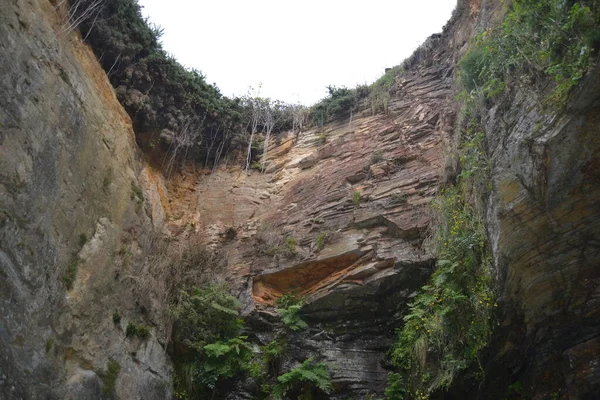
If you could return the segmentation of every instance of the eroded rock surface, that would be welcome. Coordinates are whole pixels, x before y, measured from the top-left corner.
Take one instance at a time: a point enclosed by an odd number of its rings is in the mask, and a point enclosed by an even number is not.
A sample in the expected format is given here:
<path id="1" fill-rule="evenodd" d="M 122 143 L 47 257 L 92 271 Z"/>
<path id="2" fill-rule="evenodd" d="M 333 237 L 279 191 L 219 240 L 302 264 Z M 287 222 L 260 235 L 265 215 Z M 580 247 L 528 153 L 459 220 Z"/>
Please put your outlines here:
<path id="1" fill-rule="evenodd" d="M 147 239 L 152 229 L 152 217 L 158 225 L 163 214 L 153 197 L 159 185 L 139 176 L 148 176 L 135 143 L 130 121 L 117 100 L 104 71 L 100 68 L 93 54 L 65 25 L 63 9 L 47 1 L 18 1 L 0 2 L 0 399 L 104 399 L 104 382 L 100 377 L 110 359 L 119 362 L 121 369 L 115 388 L 118 397 L 130 399 L 164 399 L 170 392 L 169 358 L 154 334 L 146 341 L 125 339 L 124 331 L 111 318 L 117 307 L 122 316 L 123 327 L 131 320 L 142 320 L 130 282 L 136 278 L 129 265 L 147 249 Z M 68 268 L 75 263 L 78 271 L 69 289 L 64 283 Z"/>
<path id="2" fill-rule="evenodd" d="M 342 396 L 381 392 L 386 383 L 387 371 L 381 366 L 393 335 L 391 327 L 401 317 L 393 315 L 421 286 L 431 271 L 434 259 L 426 243 L 431 217 L 428 205 L 438 190 L 444 147 L 454 123 L 452 65 L 443 46 L 438 46 L 431 56 L 440 61 L 417 69 L 397 82 L 396 96 L 390 101 L 387 113 L 374 115 L 365 101 L 361 113 L 322 127 L 283 137 L 271 147 L 266 173 L 253 172 L 247 175 L 238 168 L 223 168 L 199 179 L 189 195 L 197 200 L 197 207 L 188 207 L 185 214 L 198 216 L 193 220 L 197 231 L 203 233 L 208 244 L 224 246 L 228 255 L 227 278 L 245 300 L 249 319 L 271 309 L 278 298 L 287 293 L 296 293 L 305 296 L 309 303 L 304 310 L 305 318 L 311 321 L 312 329 L 294 338 L 298 351 L 291 352 L 297 361 L 318 353 L 333 364 L 335 384 L 344 388 Z M 227 241 L 224 233 L 230 227 L 237 231 L 236 240 Z"/>

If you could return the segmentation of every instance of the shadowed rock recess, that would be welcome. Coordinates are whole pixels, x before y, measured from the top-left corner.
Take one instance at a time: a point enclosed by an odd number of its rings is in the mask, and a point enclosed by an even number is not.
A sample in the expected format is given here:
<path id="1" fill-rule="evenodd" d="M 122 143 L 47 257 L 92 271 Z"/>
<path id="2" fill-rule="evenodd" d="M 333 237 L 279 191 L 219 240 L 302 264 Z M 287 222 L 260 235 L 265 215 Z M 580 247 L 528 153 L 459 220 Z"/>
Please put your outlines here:
<path id="1" fill-rule="evenodd" d="M 404 64 L 404 71 L 395 78 L 385 112 L 373 113 L 368 97 L 359 101 L 356 111 L 326 124 L 280 134 L 270 144 L 264 172 L 244 172 L 242 157 L 231 157 L 210 171 L 189 163 L 166 178 L 155 166 L 156 152 L 146 155 L 138 146 L 130 119 L 93 52 L 79 33 L 65 27 L 65 4 L 46 0 L 1 0 L 0 5 L 0 399 L 173 399 L 172 318 L 165 288 L 168 276 L 152 272 L 160 239 L 172 247 L 191 239 L 224 258 L 222 270 L 205 273 L 225 282 L 241 302 L 246 334 L 255 344 L 268 344 L 281 326 L 275 304 L 290 293 L 305 298 L 301 313 L 309 328 L 287 334 L 288 348 L 278 369 L 286 372 L 309 357 L 329 363 L 334 391 L 323 399 L 382 399 L 392 367 L 388 354 L 409 305 L 435 269 L 436 259 L 430 240 L 437 223 L 430 205 L 449 179 L 448 161 L 460 121 L 458 63 L 476 34 L 503 21 L 508 6 L 485 0 L 462 0 L 442 33 L 434 35 Z M 523 82 L 513 92 L 510 101 L 491 103 L 482 120 L 491 173 L 482 209 L 493 261 L 492 273 L 498 306 L 491 343 L 478 358 L 483 377 L 476 381 L 463 374 L 446 392 L 433 394 L 432 398 L 473 399 L 597 399 L 600 391 L 600 66 L 596 55 L 589 71 L 573 90 L 566 107 L 550 112 L 544 105 L 547 88 Z M 259 398 L 257 385 L 247 378 L 231 380 L 225 399 Z M 149 335 L 133 334 L 132 326 L 148 327 Z"/>

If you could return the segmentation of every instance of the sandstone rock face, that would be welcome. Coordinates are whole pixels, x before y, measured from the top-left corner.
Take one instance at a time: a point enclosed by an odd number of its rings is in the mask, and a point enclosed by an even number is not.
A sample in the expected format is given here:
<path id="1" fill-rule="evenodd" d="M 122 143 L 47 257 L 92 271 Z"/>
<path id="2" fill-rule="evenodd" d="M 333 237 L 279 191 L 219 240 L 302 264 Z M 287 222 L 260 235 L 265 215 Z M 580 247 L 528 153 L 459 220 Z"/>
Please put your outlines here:
<path id="1" fill-rule="evenodd" d="M 552 393 L 559 393 L 567 398 L 592 398 L 600 392 L 600 348 L 597 343 L 600 332 L 600 251 L 597 240 L 600 235 L 599 181 L 600 151 L 600 67 L 597 66 L 582 83 L 581 89 L 572 96 L 576 99 L 563 113 L 550 113 L 540 107 L 542 96 L 531 92 L 521 92 L 508 109 L 495 108 L 490 111 L 486 129 L 496 134 L 487 138 L 493 164 L 493 189 L 489 203 L 487 218 L 498 281 L 502 291 L 506 315 L 504 327 L 521 333 L 501 338 L 500 358 L 511 367 L 509 372 L 531 387 L 536 399 L 549 398 Z M 507 350 L 517 347 L 516 353 Z"/>
<path id="2" fill-rule="evenodd" d="M 268 333 L 273 327 L 257 322 L 272 312 L 275 301 L 285 293 L 296 293 L 307 297 L 304 317 L 311 322 L 311 329 L 293 337 L 291 357 L 299 362 L 311 355 L 319 355 L 333 365 L 334 381 L 342 398 L 383 392 L 388 375 L 382 364 L 394 334 L 391 327 L 402 316 L 394 314 L 421 286 L 431 271 L 434 260 L 426 241 L 431 218 L 428 205 L 437 192 L 443 158 L 443 148 L 454 124 L 452 64 L 442 45 L 432 55 L 438 62 L 403 76 L 385 114 L 372 115 L 369 104 L 363 104 L 361 113 L 296 135 L 290 133 L 271 147 L 266 173 L 253 172 L 246 176 L 239 168 L 222 168 L 199 179 L 196 188 L 188 191 L 185 214 L 194 216 L 194 225 L 210 245 L 224 247 L 228 255 L 227 278 L 245 301 L 248 318 Z M 236 240 L 228 241 L 223 236 L 228 227 L 237 230 Z M 261 328 L 252 331 L 261 336 Z"/>
<path id="3" fill-rule="evenodd" d="M 209 175 L 185 169 L 165 185 L 160 174 L 144 163 L 136 146 L 130 122 L 91 51 L 63 27 L 63 14 L 51 2 L 14 0 L 0 3 L 0 354 L 0 399 L 104 399 L 108 361 L 121 365 L 114 388 L 117 399 L 165 399 L 171 395 L 170 363 L 165 351 L 169 330 L 155 312 L 156 300 L 143 293 L 144 263 L 155 230 L 199 235 L 208 247 L 225 251 L 228 263 L 225 278 L 243 301 L 250 334 L 265 344 L 273 338 L 274 304 L 285 293 L 298 293 L 309 301 L 302 313 L 311 328 L 291 335 L 286 369 L 315 354 L 332 365 L 336 399 L 361 398 L 384 391 L 387 375 L 385 359 L 406 304 L 427 279 L 436 261 L 426 241 L 433 221 L 429 207 L 443 179 L 445 157 L 455 121 L 455 66 L 475 31 L 497 22 L 504 12 L 499 2 L 472 0 L 461 2 L 462 10 L 441 35 L 436 35 L 408 62 L 408 72 L 396 81 L 394 94 L 385 113 L 373 115 L 365 100 L 359 113 L 302 133 L 285 135 L 272 142 L 266 172 L 245 174 L 240 167 L 222 166 Z M 450 391 L 450 398 L 504 398 L 507 385 L 519 381 L 535 400 L 552 397 L 592 399 L 600 390 L 599 302 L 600 170 L 600 65 L 588 75 L 566 110 L 551 113 L 539 106 L 542 95 L 523 87 L 512 101 L 494 106 L 486 116 L 486 141 L 493 168 L 491 193 L 485 207 L 500 304 L 497 331 L 484 363 L 487 379 L 481 387 L 464 382 Z M 153 328 L 149 339 L 125 338 L 124 329 L 128 322 L 143 323 Z M 68 269 L 75 261 L 79 271 L 70 288 L 64 284 Z M 247 398 L 248 387 L 241 382 L 227 398 Z M 116 309 L 123 318 L 117 325 L 111 316 Z"/>
<path id="4" fill-rule="evenodd" d="M 124 331 L 113 322 L 112 315 L 117 308 L 122 316 L 121 326 L 132 320 L 142 320 L 131 285 L 131 265 L 144 252 L 152 225 L 152 217 L 159 224 L 161 216 L 160 203 L 154 200 L 158 184 L 140 176 L 142 168 L 129 119 L 116 99 L 110 84 L 91 51 L 72 32 L 66 31 L 61 11 L 48 1 L 19 1 L 0 2 L 0 399 L 84 399 L 105 398 L 101 376 L 110 359 L 119 362 L 121 369 L 115 384 L 117 396 L 129 399 L 164 399 L 170 391 L 169 361 L 155 335 L 146 341 L 125 339 Z M 77 265 L 79 271 L 69 290 L 63 281 L 71 264 Z"/>

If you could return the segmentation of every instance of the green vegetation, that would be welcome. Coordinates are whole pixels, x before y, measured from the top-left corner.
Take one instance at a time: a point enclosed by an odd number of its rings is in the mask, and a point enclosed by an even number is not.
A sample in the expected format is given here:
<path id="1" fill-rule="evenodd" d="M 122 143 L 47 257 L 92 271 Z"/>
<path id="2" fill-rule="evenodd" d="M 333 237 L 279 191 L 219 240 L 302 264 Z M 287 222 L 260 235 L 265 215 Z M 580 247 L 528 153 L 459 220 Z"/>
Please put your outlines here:
<path id="1" fill-rule="evenodd" d="M 389 69 L 376 81 L 370 86 L 370 90 L 369 99 L 372 113 L 374 114 L 382 112 L 387 112 L 389 102 L 394 91 L 395 78 L 404 72 L 404 66 L 400 65 Z"/>
<path id="2" fill-rule="evenodd" d="M 426 399 L 434 392 L 447 389 L 459 374 L 470 373 L 470 379 L 481 379 L 483 371 L 476 368 L 480 351 L 488 345 L 493 327 L 494 296 L 490 274 L 491 262 L 481 211 L 484 199 L 489 190 L 489 178 L 490 168 L 484 148 L 484 133 L 481 122 L 480 104 L 475 93 L 467 95 L 463 94 L 460 99 L 463 103 L 457 131 L 458 151 L 454 156 L 459 164 L 458 175 L 450 180 L 456 183 L 442 190 L 432 205 L 437 217 L 436 230 L 433 241 L 438 259 L 435 271 L 421 291 L 411 303 L 402 328 L 398 330 L 398 339 L 391 352 L 393 362 L 403 374 L 405 385 L 395 376 L 389 385 L 405 389 L 408 397 Z M 399 194 L 395 201 L 403 201 Z"/>
<path id="3" fill-rule="evenodd" d="M 222 379 L 232 378 L 243 371 L 246 370 L 253 355 L 252 347 L 247 341 L 247 336 L 240 336 L 223 341 L 218 341 L 204 346 L 204 362 L 195 366 L 195 373 L 199 377 L 202 384 L 211 389 L 215 389 L 218 382 Z"/>
<path id="4" fill-rule="evenodd" d="M 390 196 L 389 203 L 391 205 L 397 205 L 407 203 L 408 199 L 408 198 L 407 194 L 400 192 L 395 192 Z"/>
<path id="5" fill-rule="evenodd" d="M 478 35 L 460 64 L 460 78 L 464 89 L 459 98 L 462 103 L 457 136 L 458 143 L 456 176 L 449 179 L 455 184 L 441 191 L 433 206 L 438 218 L 434 241 L 438 257 L 437 268 L 410 306 L 402 328 L 398 330 L 398 339 L 391 352 L 392 360 L 402 373 L 403 383 L 397 374 L 390 378 L 390 391 L 400 388 L 413 398 L 427 398 L 434 392 L 447 389 L 459 374 L 468 374 L 469 379 L 481 379 L 483 372 L 479 366 L 479 354 L 489 343 L 493 327 L 494 296 L 490 274 L 491 260 L 481 213 L 486 196 L 490 189 L 490 167 L 485 150 L 485 132 L 482 121 L 489 103 L 509 99 L 510 93 L 524 83 L 541 87 L 550 79 L 554 82 L 546 97 L 545 106 L 564 107 L 573 88 L 580 81 L 592 64 L 595 50 L 600 42 L 600 9 L 597 1 L 552 1 L 515 0 L 502 24 Z M 511 393 L 520 388 L 516 385 L 508 389 Z M 403 201 L 399 194 L 393 201 Z"/>
<path id="6" fill-rule="evenodd" d="M 113 323 L 117 325 L 119 325 L 121 320 L 121 316 L 118 310 L 115 310 L 112 316 Z"/>
<path id="7" fill-rule="evenodd" d="M 266 254 L 271 256 L 278 255 L 283 255 L 284 257 L 293 258 L 297 253 L 297 241 L 293 236 L 289 236 L 284 240 L 283 244 L 275 245 L 270 247 L 266 250 Z"/>
<path id="8" fill-rule="evenodd" d="M 281 337 L 273 340 L 266 345 L 261 348 L 261 360 L 263 365 L 266 366 L 267 372 L 272 376 L 277 376 L 280 371 L 281 357 L 286 353 L 287 349 L 287 342 L 286 338 L 281 338 Z"/>
<path id="9" fill-rule="evenodd" d="M 501 25 L 478 35 L 474 40 L 469 51 L 460 62 L 461 80 L 467 91 L 480 90 L 490 99 L 503 93 L 507 88 L 518 87 L 523 81 L 533 85 L 541 77 L 551 77 L 555 83 L 554 88 L 546 99 L 548 104 L 561 107 L 565 105 L 571 90 L 582 78 L 593 62 L 593 54 L 597 49 L 600 39 L 600 5 L 595 0 L 577 1 L 551 0 L 542 2 L 534 0 L 515 0 L 510 11 Z"/>
<path id="10" fill-rule="evenodd" d="M 144 196 L 143 192 L 132 180 L 131 185 L 131 193 L 130 198 L 135 200 L 136 204 L 136 212 L 139 212 L 141 208 L 143 205 L 145 199 Z"/>
<path id="11" fill-rule="evenodd" d="M 328 136 L 327 133 L 323 132 L 322 132 L 317 135 L 317 142 L 322 145 L 326 143 L 327 141 Z"/>
<path id="12" fill-rule="evenodd" d="M 282 321 L 286 327 L 292 331 L 299 331 L 308 328 L 307 323 L 301 319 L 299 314 L 305 302 L 304 299 L 293 294 L 288 293 L 281 297 L 277 302 L 277 311 L 281 317 Z"/>
<path id="13" fill-rule="evenodd" d="M 355 107 L 359 99 L 357 94 L 357 90 L 344 87 L 327 86 L 328 96 L 316 104 L 311 107 L 309 117 L 312 123 L 316 126 L 322 126 L 326 123 L 349 114 Z M 365 89 L 361 87 L 361 95 Z"/>
<path id="14" fill-rule="evenodd" d="M 427 393 L 448 387 L 456 376 L 476 361 L 480 350 L 487 346 L 492 330 L 492 310 L 495 304 L 489 275 L 490 259 L 486 246 L 486 238 L 482 220 L 471 206 L 465 202 L 462 194 L 455 188 L 445 190 L 435 203 L 435 208 L 441 219 L 435 240 L 439 259 L 436 270 L 422 291 L 409 306 L 409 312 L 404 318 L 404 327 L 399 331 L 398 340 L 392 351 L 393 362 L 410 375 L 409 387 L 415 391 L 421 390 Z"/>
<path id="15" fill-rule="evenodd" d="M 252 161 L 251 165 L 250 166 L 251 169 L 256 170 L 260 172 L 264 172 L 265 171 L 265 167 L 261 162 L 257 161 Z"/>
<path id="16" fill-rule="evenodd" d="M 79 236 L 79 243 L 80 247 L 83 247 L 86 243 L 88 239 L 86 234 L 85 233 L 81 233 Z"/>
<path id="17" fill-rule="evenodd" d="M 117 378 L 121 368 L 120 363 L 114 360 L 110 360 L 107 364 L 106 371 L 98 371 L 97 374 L 102 380 L 104 384 L 103 389 L 104 394 L 112 398 L 114 395 L 114 390 Z"/>
<path id="18" fill-rule="evenodd" d="M 385 391 L 385 398 L 388 400 L 404 400 L 406 395 L 406 391 L 403 378 L 401 374 L 395 373 L 388 373 L 388 385 Z"/>
<path id="19" fill-rule="evenodd" d="M 508 386 L 506 394 L 506 398 L 509 399 L 516 398 L 520 398 L 523 391 L 523 386 L 521 381 L 517 381 Z"/>
<path id="20" fill-rule="evenodd" d="M 383 160 L 383 151 L 381 150 L 377 150 L 372 154 L 371 159 L 371 164 L 375 164 Z"/>
<path id="21" fill-rule="evenodd" d="M 47 353 L 51 350 L 54 345 L 54 340 L 51 338 L 49 338 L 46 342 L 45 349 L 46 353 Z"/>
<path id="22" fill-rule="evenodd" d="M 333 389 L 327 364 L 321 362 L 315 363 L 312 358 L 308 358 L 298 366 L 294 368 L 290 371 L 278 377 L 277 382 L 273 388 L 273 394 L 276 399 L 281 399 L 290 392 L 297 392 L 297 398 L 308 400 L 312 399 L 314 394 L 317 390 L 327 394 L 332 393 Z"/>
<path id="23" fill-rule="evenodd" d="M 233 137 L 232 131 L 240 122 L 241 108 L 237 99 L 232 100 L 222 95 L 216 87 L 207 83 L 201 72 L 186 69 L 163 50 L 159 40 L 163 30 L 149 24 L 142 16 L 138 2 L 134 0 L 105 0 L 96 13 L 88 11 L 95 5 L 94 0 L 73 1 L 73 18 L 82 20 L 79 28 L 82 35 L 92 48 L 116 89 L 119 100 L 131 117 L 137 135 L 159 133 L 164 140 L 163 144 L 172 153 L 187 148 L 198 156 L 213 158 L 220 144 L 229 145 Z M 175 156 L 182 156 L 184 152 L 179 151 Z"/>
<path id="24" fill-rule="evenodd" d="M 318 251 L 319 251 L 323 250 L 328 240 L 330 235 L 329 232 L 320 232 L 317 236 L 315 242 L 315 246 L 317 250 Z"/>
<path id="25" fill-rule="evenodd" d="M 361 199 L 361 192 L 358 190 L 354 190 L 352 196 L 352 201 L 355 207 L 357 207 L 360 205 Z"/>
<path id="26" fill-rule="evenodd" d="M 127 326 L 126 331 L 126 337 L 138 337 L 142 339 L 143 339 L 147 338 L 150 334 L 150 328 L 147 326 L 142 324 L 138 324 L 130 322 Z M 114 319 L 114 314 L 113 316 L 113 321 Z"/>
<path id="27" fill-rule="evenodd" d="M 174 333 L 175 387 L 176 397 L 181 399 L 192 398 L 208 398 L 218 392 L 220 384 L 249 369 L 252 356 L 252 350 L 246 336 L 240 336 L 244 321 L 239 316 L 240 302 L 228 293 L 226 286 L 209 284 L 204 287 L 181 293 L 178 303 L 173 312 L 175 319 Z"/>
<path id="28" fill-rule="evenodd" d="M 69 290 L 72 289 L 74 283 L 76 279 L 78 271 L 78 263 L 79 261 L 77 257 L 74 257 L 68 265 L 65 272 L 63 276 L 63 280 Z"/>

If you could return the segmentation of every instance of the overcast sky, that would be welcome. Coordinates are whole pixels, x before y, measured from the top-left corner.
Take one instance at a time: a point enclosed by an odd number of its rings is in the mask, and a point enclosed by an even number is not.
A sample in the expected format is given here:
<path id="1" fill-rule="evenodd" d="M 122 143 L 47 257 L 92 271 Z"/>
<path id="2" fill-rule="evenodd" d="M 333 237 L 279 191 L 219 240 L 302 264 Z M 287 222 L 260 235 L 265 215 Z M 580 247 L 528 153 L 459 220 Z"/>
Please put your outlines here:
<path id="1" fill-rule="evenodd" d="M 249 86 L 255 87 L 262 83 L 261 96 L 309 105 L 324 97 L 328 85 L 353 87 L 361 83 L 371 83 L 384 73 L 384 68 L 397 65 L 408 56 L 430 35 L 441 31 L 456 4 L 456 0 L 370 0 L 366 1 L 310 0 L 299 1 L 279 0 L 139 0 L 145 16 L 165 30 L 162 39 L 164 48 L 184 65 L 200 70 L 210 83 L 216 83 L 222 93 L 229 96 L 246 94 Z"/>

